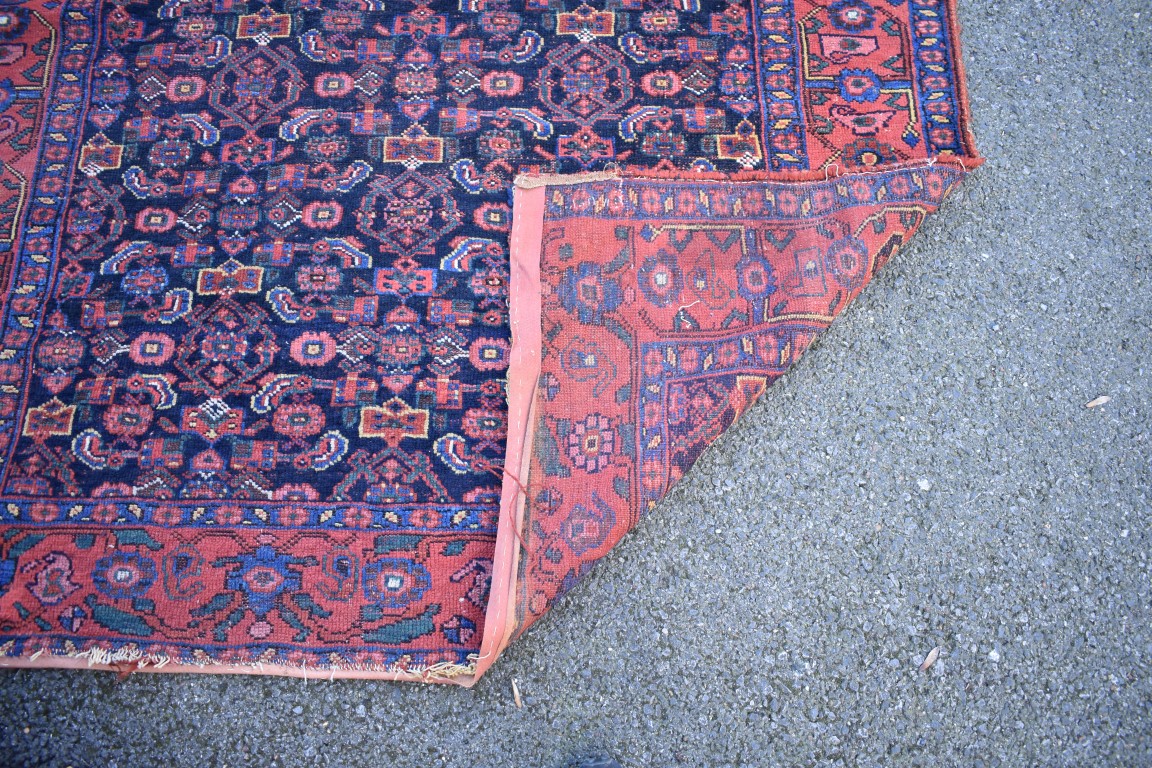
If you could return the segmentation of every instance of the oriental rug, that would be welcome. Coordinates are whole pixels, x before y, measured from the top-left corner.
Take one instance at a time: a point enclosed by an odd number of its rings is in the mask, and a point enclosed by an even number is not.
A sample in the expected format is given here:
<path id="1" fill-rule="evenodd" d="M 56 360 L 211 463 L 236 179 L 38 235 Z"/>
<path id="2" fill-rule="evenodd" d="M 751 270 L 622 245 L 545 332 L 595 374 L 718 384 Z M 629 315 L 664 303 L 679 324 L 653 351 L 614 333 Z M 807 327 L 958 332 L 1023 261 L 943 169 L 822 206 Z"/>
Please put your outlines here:
<path id="1" fill-rule="evenodd" d="M 709 445 L 798 359 L 981 159 L 971 144 L 954 5 L 944 0 L 139 0 L 5 0 L 0 10 L 0 665 L 259 673 L 472 682 L 657 503 Z"/>

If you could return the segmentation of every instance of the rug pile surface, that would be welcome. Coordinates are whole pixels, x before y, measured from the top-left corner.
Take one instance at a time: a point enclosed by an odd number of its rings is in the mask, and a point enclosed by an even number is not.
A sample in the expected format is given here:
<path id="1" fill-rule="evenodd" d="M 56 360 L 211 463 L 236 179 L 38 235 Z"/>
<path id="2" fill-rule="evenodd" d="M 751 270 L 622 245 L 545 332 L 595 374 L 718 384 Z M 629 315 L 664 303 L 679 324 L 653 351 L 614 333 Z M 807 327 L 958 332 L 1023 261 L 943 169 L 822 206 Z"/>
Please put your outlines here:
<path id="1" fill-rule="evenodd" d="M 710 444 L 794 362 L 974 167 L 953 3 L 942 0 L 596 0 L 337 0 L 177 0 L 137 2 L 25 0 L 0 9 L 0 665 L 378 677 L 471 683 L 652 508 Z"/>

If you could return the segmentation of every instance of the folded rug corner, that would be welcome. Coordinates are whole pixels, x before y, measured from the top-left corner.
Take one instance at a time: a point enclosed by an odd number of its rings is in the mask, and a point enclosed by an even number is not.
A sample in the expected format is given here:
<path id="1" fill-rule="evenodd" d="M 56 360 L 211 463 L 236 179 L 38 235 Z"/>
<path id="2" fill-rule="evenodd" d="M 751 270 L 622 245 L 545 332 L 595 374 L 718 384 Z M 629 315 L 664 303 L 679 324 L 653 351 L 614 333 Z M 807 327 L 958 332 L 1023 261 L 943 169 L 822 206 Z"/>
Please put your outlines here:
<path id="1" fill-rule="evenodd" d="M 0 666 L 382 678 L 471 684 L 662 499 L 704 451 L 786 371 L 981 160 L 972 143 L 953 1 L 468 0 L 205 2 L 201 0 L 29 0 L 6 8 L 0 27 Z"/>

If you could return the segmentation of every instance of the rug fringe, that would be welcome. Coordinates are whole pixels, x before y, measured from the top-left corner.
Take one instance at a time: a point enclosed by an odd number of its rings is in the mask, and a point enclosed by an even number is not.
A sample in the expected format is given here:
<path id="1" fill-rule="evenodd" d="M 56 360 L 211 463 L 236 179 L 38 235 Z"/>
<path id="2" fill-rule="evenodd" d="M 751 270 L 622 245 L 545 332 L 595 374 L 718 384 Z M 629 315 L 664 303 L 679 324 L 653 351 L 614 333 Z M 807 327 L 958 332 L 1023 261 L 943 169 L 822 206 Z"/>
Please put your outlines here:
<path id="1" fill-rule="evenodd" d="M 259 661 L 245 662 L 220 660 L 201 654 L 195 660 L 179 661 L 166 654 L 149 654 L 134 646 L 126 646 L 115 651 L 103 648 L 92 648 L 85 650 L 67 650 L 56 652 L 42 648 L 28 656 L 8 655 L 6 648 L 0 646 L 0 667 L 51 668 L 54 660 L 85 662 L 88 668 L 116 672 L 123 674 L 140 671 L 153 672 L 168 672 L 189 671 L 190 667 L 202 672 L 255 672 L 269 675 L 302 676 L 305 680 L 318 678 L 373 677 L 407 680 L 421 682 L 461 682 L 459 678 L 475 675 L 478 654 L 470 654 L 469 663 L 439 662 L 430 665 L 394 664 L 383 666 L 378 665 L 333 663 L 329 665 L 308 667 L 282 664 L 269 664 Z M 71 667 L 79 665 L 65 663 L 58 665 Z"/>

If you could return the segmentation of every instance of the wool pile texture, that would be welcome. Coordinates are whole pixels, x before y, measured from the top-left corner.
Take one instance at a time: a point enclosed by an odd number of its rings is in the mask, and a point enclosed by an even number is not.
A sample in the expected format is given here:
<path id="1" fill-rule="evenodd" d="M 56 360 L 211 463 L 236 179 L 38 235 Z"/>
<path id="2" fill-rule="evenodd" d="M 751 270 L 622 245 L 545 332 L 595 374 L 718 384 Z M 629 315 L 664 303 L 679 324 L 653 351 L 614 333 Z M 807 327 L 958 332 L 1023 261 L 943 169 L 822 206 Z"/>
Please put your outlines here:
<path id="1" fill-rule="evenodd" d="M 0 665 L 374 677 L 471 684 L 664 497 L 703 452 L 785 372 L 974 167 L 953 0 L 7 0 L 0 16 Z"/>

